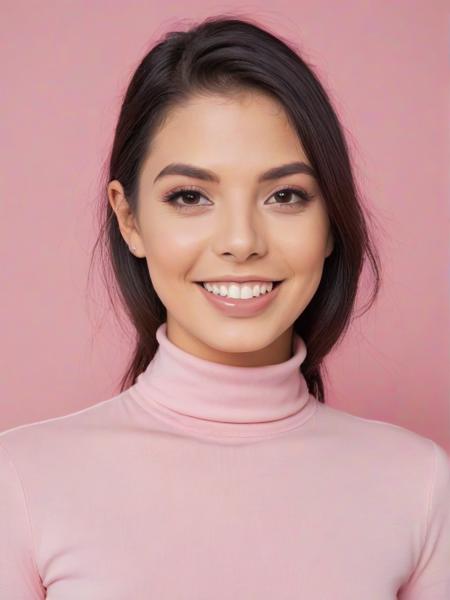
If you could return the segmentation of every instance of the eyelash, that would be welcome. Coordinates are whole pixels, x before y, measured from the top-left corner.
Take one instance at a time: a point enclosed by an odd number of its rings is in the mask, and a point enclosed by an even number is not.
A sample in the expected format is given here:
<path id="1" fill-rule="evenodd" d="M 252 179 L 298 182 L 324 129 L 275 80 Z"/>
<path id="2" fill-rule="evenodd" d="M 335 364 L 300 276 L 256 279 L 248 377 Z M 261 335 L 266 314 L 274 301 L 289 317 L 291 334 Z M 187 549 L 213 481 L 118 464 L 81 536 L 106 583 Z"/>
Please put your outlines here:
<path id="1" fill-rule="evenodd" d="M 192 186 L 183 186 L 170 191 L 162 197 L 162 201 L 173 205 L 176 210 L 184 211 L 201 206 L 206 206 L 197 204 L 185 205 L 176 204 L 176 199 L 186 193 L 191 193 L 203 195 L 203 192 L 197 188 Z M 311 194 L 300 188 L 288 186 L 274 191 L 272 196 L 281 192 L 285 192 L 292 193 L 300 198 L 300 202 L 290 203 L 274 203 L 280 206 L 285 206 L 289 209 L 301 207 L 307 204 L 314 196 Z"/>

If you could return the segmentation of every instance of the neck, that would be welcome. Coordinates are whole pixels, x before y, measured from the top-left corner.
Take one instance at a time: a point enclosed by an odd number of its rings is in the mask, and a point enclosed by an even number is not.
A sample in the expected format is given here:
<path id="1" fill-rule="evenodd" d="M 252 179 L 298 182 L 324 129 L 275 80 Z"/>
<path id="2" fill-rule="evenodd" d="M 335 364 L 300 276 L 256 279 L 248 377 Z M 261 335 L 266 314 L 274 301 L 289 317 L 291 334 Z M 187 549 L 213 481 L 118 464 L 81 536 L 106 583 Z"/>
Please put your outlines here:
<path id="1" fill-rule="evenodd" d="M 237 343 L 239 350 L 235 352 L 225 351 L 219 350 L 207 345 L 198 338 L 191 335 L 173 319 L 168 319 L 165 329 L 165 336 L 176 346 L 185 352 L 207 361 L 231 366 L 248 367 L 256 367 L 272 365 L 286 361 L 292 356 L 294 343 L 293 327 L 291 327 L 284 332 L 273 342 L 267 346 L 259 350 L 253 350 L 247 351 L 243 349 L 243 345 L 240 339 Z"/>
<path id="2" fill-rule="evenodd" d="M 292 348 L 293 355 L 282 362 L 261 366 L 237 366 L 213 362 L 187 352 L 172 342 L 167 335 L 167 326 L 164 322 L 157 330 L 156 335 L 159 346 L 148 366 L 139 376 L 130 391 L 143 407 L 170 428 L 201 437 L 221 439 L 270 437 L 300 426 L 313 415 L 317 407 L 317 400 L 309 394 L 306 381 L 300 369 L 306 355 L 306 347 L 302 338 L 294 333 Z"/>

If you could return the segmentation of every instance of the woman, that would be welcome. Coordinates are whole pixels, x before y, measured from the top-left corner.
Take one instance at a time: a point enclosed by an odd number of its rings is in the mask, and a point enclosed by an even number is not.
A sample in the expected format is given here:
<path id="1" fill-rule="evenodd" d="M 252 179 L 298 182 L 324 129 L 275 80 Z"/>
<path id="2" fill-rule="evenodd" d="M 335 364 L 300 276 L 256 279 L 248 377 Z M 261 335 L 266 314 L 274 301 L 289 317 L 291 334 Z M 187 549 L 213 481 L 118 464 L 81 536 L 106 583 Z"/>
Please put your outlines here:
<path id="1" fill-rule="evenodd" d="M 325 91 L 311 69 L 287 43 L 250 21 L 216 16 L 186 31 L 170 33 L 144 57 L 132 78 L 123 102 L 112 149 L 104 202 L 105 218 L 98 242 L 105 240 L 121 296 L 137 332 L 136 349 L 117 396 L 74 413 L 12 429 L 0 435 L 0 596 L 5 599 L 78 598 L 85 600 L 198 599 L 442 600 L 450 598 L 450 464 L 444 449 L 430 439 L 393 424 L 356 417 L 326 405 L 321 372 L 323 360 L 344 334 L 352 316 L 361 269 L 366 257 L 374 275 L 373 303 L 379 286 L 379 262 L 367 228 L 341 127 Z"/>

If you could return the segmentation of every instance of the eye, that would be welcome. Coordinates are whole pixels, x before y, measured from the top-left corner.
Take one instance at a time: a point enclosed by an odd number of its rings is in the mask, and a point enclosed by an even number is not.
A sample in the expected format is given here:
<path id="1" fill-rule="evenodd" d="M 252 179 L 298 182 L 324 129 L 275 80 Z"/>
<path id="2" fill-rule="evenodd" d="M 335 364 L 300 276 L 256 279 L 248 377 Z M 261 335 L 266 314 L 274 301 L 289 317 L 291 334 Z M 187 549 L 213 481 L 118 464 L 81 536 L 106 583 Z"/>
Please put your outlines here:
<path id="1" fill-rule="evenodd" d="M 303 189 L 294 187 L 286 187 L 277 191 L 271 196 L 282 200 L 282 203 L 274 203 L 291 208 L 297 208 L 306 204 L 311 200 L 314 196 Z M 297 200 L 294 202 L 287 202 L 292 196 L 296 196 Z"/>
<path id="2" fill-rule="evenodd" d="M 206 198 L 201 191 L 194 187 L 188 187 L 184 186 L 172 190 L 163 196 L 162 201 L 170 203 L 178 210 L 188 210 L 192 207 L 205 206 L 209 204 L 199 204 L 198 201 L 201 197 Z M 274 197 L 282 201 L 273 203 L 288 208 L 295 208 L 302 207 L 311 200 L 314 196 L 303 189 L 294 187 L 285 187 L 274 192 L 270 198 Z M 293 196 L 297 198 L 294 202 L 288 202 Z M 184 204 L 177 202 L 180 198 L 185 202 Z"/>
<path id="3" fill-rule="evenodd" d="M 195 188 L 187 187 L 181 187 L 173 190 L 163 196 L 162 200 L 171 204 L 177 209 L 182 210 L 187 209 L 188 211 L 190 207 L 202 206 L 201 204 L 197 204 L 198 197 L 206 197 L 202 196 L 202 192 Z M 181 204 L 176 201 L 181 198 L 187 202 L 187 204 Z"/>

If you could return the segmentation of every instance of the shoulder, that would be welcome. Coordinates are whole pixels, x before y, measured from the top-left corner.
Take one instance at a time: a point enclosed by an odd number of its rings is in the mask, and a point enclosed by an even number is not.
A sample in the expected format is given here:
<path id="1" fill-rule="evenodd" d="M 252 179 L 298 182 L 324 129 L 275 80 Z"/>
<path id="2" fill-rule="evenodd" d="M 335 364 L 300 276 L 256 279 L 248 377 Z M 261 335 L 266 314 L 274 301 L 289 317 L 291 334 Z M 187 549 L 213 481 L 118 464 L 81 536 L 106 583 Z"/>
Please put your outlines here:
<path id="1" fill-rule="evenodd" d="M 399 450 L 409 451 L 415 449 L 420 452 L 429 452 L 435 442 L 429 438 L 403 426 L 391 422 L 358 416 L 339 408 L 333 407 L 328 404 L 318 403 L 317 416 L 321 428 L 331 436 L 335 435 L 346 438 L 350 442 L 359 442 L 369 449 L 373 448 L 380 451 L 383 446 L 389 450 L 394 446 Z"/>
<path id="2" fill-rule="evenodd" d="M 126 391 L 122 393 L 79 410 L 70 412 L 63 415 L 24 424 L 7 429 L 0 432 L 0 449 L 12 460 L 19 462 L 26 462 L 31 460 L 34 464 L 38 464 L 40 458 L 46 455 L 53 454 L 56 458 L 66 452 L 77 452 L 77 446 L 89 443 L 90 438 L 94 439 L 100 431 L 108 431 L 121 421 L 126 413 Z"/>
<path id="3" fill-rule="evenodd" d="M 322 441 L 329 446 L 329 452 L 335 451 L 346 462 L 362 469 L 375 470 L 385 478 L 391 476 L 393 480 L 399 477 L 402 483 L 413 491 L 414 486 L 422 486 L 428 489 L 432 483 L 438 469 L 440 478 L 448 476 L 450 472 L 450 460 L 447 453 L 443 447 L 431 439 L 407 428 L 390 422 L 361 417 L 331 406 L 319 403 L 316 418 Z"/>

